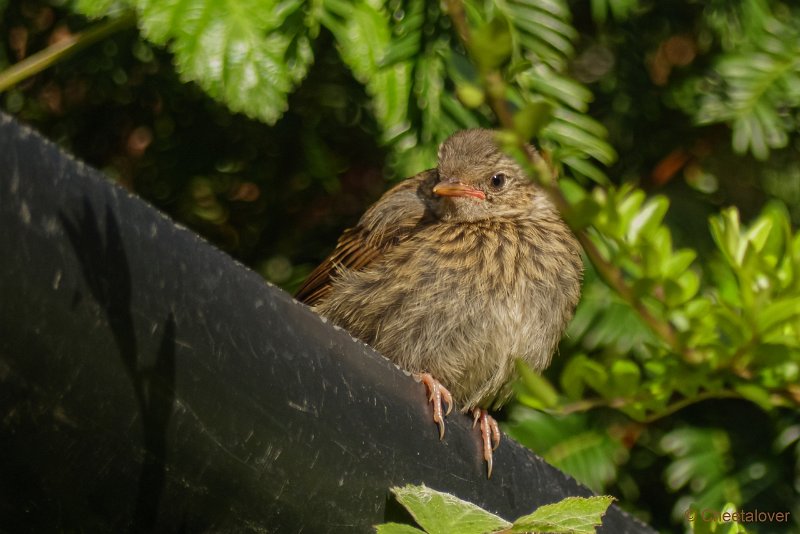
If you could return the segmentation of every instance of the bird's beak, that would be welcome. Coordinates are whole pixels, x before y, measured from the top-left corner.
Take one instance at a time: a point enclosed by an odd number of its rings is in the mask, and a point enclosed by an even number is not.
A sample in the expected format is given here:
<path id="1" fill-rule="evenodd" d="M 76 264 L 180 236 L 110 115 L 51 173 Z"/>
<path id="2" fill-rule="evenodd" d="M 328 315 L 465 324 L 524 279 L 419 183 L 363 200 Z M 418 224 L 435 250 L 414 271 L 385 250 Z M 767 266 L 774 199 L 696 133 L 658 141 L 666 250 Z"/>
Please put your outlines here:
<path id="1" fill-rule="evenodd" d="M 459 181 L 448 181 L 436 184 L 433 189 L 433 193 L 440 196 L 459 197 L 473 197 L 481 200 L 485 200 L 486 196 L 484 192 L 471 186 L 465 184 Z"/>

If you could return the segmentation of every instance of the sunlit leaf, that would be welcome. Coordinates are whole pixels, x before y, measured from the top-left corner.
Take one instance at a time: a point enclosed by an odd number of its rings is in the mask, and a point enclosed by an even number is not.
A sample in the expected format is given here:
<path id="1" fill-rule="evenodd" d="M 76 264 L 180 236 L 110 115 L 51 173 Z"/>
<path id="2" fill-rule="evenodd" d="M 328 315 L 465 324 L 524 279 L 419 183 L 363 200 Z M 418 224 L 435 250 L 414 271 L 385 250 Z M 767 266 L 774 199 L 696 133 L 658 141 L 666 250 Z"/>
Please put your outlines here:
<path id="1" fill-rule="evenodd" d="M 594 534 L 595 528 L 601 524 L 603 516 L 615 498 L 607 496 L 596 496 L 592 497 L 569 497 L 557 503 L 540 507 L 531 514 L 517 519 L 511 528 L 511 532 L 528 532 L 532 531 L 568 533 L 573 534 Z"/>
<path id="2" fill-rule="evenodd" d="M 272 124 L 283 114 L 287 107 L 287 95 L 304 77 L 312 61 L 311 38 L 316 31 L 316 22 L 309 18 L 304 3 L 297 0 L 276 1 L 272 0 L 196 0 L 190 3 L 173 0 L 131 0 L 139 14 L 139 22 L 145 36 L 157 44 L 168 45 L 174 54 L 177 69 L 185 80 L 195 81 L 211 96 L 226 103 L 231 110 L 238 111 Z"/>
<path id="3" fill-rule="evenodd" d="M 425 486 L 406 485 L 408 486 L 392 488 L 392 492 L 400 503 L 409 511 L 416 521 L 429 534 L 448 534 L 454 532 L 459 532 L 465 534 L 483 534 L 509 527 L 509 523 L 501 518 L 482 509 L 476 505 L 460 499 L 450 494 L 434 490 Z"/>
<path id="4" fill-rule="evenodd" d="M 520 376 L 520 382 L 523 389 L 527 404 L 535 408 L 546 408 L 554 406 L 558 401 L 558 394 L 548 380 L 531 369 L 524 361 L 517 359 L 516 364 L 517 371 Z"/>
<path id="5" fill-rule="evenodd" d="M 376 526 L 376 534 L 421 534 L 425 532 L 409 525 L 397 523 L 387 523 Z"/>

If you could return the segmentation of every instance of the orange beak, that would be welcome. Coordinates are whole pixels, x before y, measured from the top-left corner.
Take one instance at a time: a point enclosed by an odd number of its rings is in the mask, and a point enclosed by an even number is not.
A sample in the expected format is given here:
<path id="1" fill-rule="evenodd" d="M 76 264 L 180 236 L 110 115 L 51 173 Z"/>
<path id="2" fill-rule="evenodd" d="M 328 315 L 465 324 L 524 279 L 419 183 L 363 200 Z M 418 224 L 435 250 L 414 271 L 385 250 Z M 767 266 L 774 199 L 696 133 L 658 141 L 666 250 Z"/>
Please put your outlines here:
<path id="1" fill-rule="evenodd" d="M 484 201 L 486 197 L 484 192 L 471 186 L 464 184 L 459 181 L 448 181 L 436 184 L 433 189 L 433 193 L 440 196 L 457 197 L 473 197 Z"/>

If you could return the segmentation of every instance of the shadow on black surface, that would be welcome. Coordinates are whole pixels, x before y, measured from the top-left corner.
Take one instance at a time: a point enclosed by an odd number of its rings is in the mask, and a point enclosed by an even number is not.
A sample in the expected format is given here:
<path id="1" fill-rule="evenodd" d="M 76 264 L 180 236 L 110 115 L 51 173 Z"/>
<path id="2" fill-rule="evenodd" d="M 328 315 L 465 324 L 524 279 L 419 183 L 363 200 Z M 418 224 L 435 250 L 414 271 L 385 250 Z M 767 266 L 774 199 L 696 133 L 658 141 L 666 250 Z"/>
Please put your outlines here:
<path id="1" fill-rule="evenodd" d="M 175 395 L 175 320 L 171 312 L 164 322 L 162 339 L 154 363 L 147 367 L 140 363 L 136 333 L 131 310 L 132 285 L 128 260 L 123 244 L 117 219 L 108 205 L 105 210 L 105 232 L 100 231 L 101 223 L 88 198 L 83 198 L 82 211 L 71 219 L 61 212 L 59 217 L 80 263 L 83 276 L 94 298 L 104 311 L 122 361 L 134 388 L 144 433 L 144 455 L 132 527 L 133 532 L 148 532 L 154 529 L 157 522 L 159 502 L 165 486 L 166 444 L 166 429 L 172 412 Z"/>

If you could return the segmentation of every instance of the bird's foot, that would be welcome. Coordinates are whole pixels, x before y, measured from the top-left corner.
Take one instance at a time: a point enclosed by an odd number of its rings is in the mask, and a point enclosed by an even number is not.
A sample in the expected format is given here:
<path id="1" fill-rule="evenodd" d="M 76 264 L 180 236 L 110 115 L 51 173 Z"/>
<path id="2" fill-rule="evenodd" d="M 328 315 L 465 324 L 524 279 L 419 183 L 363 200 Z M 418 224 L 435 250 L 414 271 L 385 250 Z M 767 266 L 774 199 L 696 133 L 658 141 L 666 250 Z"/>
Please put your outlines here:
<path id="1" fill-rule="evenodd" d="M 484 459 L 487 463 L 487 467 L 488 471 L 487 478 L 491 477 L 493 465 L 493 452 L 499 445 L 501 437 L 498 424 L 494 418 L 488 414 L 486 410 L 479 408 L 473 408 L 473 429 L 480 420 L 480 427 L 482 439 Z"/>
<path id="2" fill-rule="evenodd" d="M 419 373 L 414 375 L 425 385 L 429 392 L 429 402 L 431 402 L 433 407 L 433 419 L 439 428 L 440 440 L 444 439 L 445 427 L 444 416 L 449 414 L 452 410 L 453 406 L 453 401 L 450 392 L 438 381 L 429 373 Z M 443 400 L 447 405 L 446 412 L 443 408 Z"/>

